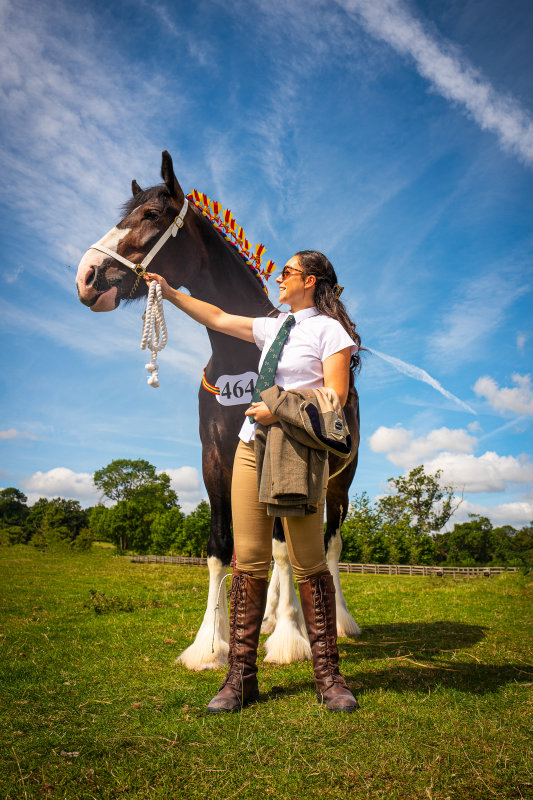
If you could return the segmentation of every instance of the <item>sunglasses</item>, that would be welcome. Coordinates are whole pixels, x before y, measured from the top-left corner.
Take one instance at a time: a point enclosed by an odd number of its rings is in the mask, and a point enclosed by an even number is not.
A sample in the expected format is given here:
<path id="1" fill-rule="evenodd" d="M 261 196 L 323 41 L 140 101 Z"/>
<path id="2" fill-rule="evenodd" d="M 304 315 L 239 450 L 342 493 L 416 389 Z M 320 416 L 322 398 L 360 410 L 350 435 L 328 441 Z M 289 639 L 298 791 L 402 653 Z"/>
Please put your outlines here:
<path id="1" fill-rule="evenodd" d="M 290 267 L 285 266 L 282 271 L 280 276 L 282 281 L 286 281 L 285 280 L 292 275 L 297 274 L 303 274 L 303 270 L 292 269 L 294 268 Z"/>

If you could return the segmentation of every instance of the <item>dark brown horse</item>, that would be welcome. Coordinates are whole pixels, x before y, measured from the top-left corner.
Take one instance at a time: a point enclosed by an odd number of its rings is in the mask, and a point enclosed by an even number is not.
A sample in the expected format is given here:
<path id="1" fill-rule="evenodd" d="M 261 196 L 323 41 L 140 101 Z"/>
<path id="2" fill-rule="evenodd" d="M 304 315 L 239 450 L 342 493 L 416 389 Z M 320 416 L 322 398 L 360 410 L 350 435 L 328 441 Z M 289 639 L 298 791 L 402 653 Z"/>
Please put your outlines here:
<path id="1" fill-rule="evenodd" d="M 213 354 L 205 368 L 205 381 L 199 390 L 199 412 L 203 475 L 211 506 L 211 531 L 207 550 L 210 581 L 207 610 L 195 640 L 177 660 L 192 670 L 221 667 L 227 660 L 229 630 L 226 597 L 221 582 L 231 563 L 233 548 L 231 525 L 230 490 L 233 460 L 244 411 L 251 398 L 260 352 L 254 344 L 208 330 Z M 162 156 L 162 184 L 143 191 L 133 180 L 133 198 L 126 204 L 124 218 L 96 244 L 97 249 L 90 248 L 80 262 L 76 281 L 80 301 L 96 312 L 116 309 L 121 301 L 140 298 L 147 293 L 145 282 L 115 256 L 121 256 L 133 265 L 139 264 L 184 208 L 185 195 L 175 176 L 170 155 L 165 151 Z M 154 258 L 149 270 L 162 274 L 173 288 L 186 287 L 193 296 L 222 307 L 227 312 L 251 317 L 277 315 L 264 290 L 261 281 L 237 251 L 192 202 L 184 214 L 183 226 L 175 237 L 170 237 Z M 272 633 L 265 645 L 269 662 L 283 663 L 310 658 L 310 651 L 294 587 L 281 524 L 275 524 L 273 551 L 276 564 L 271 582 L 263 632 Z M 329 482 L 327 497 L 327 522 L 325 538 L 329 567 L 336 583 L 338 635 L 357 635 L 360 631 L 347 609 L 339 583 L 338 562 L 342 545 L 340 527 L 348 508 L 348 492 L 357 464 L 357 456 L 347 467 Z M 345 411 L 352 433 L 352 442 L 358 443 L 359 436 L 357 392 L 352 387 Z M 225 389 L 217 395 L 205 387 L 218 384 Z M 341 465 L 330 464 L 331 475 Z"/>

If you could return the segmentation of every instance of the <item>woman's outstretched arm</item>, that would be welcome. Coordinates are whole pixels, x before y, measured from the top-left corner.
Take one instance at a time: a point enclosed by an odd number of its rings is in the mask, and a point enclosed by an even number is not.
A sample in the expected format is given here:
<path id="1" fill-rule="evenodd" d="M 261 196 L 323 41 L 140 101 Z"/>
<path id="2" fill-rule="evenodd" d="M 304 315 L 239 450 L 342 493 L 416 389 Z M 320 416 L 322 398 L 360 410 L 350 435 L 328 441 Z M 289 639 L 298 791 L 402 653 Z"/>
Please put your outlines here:
<path id="1" fill-rule="evenodd" d="M 253 318 L 229 314 L 214 305 L 192 297 L 178 290 L 173 289 L 161 275 L 147 272 L 143 277 L 148 284 L 153 280 L 157 281 L 161 287 L 163 297 L 189 316 L 212 330 L 227 334 L 243 340 L 253 342 Z"/>

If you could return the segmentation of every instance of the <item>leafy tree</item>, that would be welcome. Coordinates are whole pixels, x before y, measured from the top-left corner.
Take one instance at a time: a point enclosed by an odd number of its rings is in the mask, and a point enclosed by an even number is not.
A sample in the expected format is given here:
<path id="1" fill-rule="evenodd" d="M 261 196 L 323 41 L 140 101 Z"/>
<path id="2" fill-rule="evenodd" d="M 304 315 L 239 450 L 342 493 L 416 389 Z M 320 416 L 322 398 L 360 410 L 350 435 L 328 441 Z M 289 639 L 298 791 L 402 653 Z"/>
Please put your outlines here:
<path id="1" fill-rule="evenodd" d="M 368 563 L 373 559 L 375 551 L 378 556 L 383 556 L 384 544 L 382 534 L 383 521 L 378 510 L 373 507 L 367 493 L 363 492 L 352 499 L 341 532 L 343 543 L 342 556 L 345 561 L 358 563 L 363 562 Z"/>
<path id="2" fill-rule="evenodd" d="M 23 526 L 29 511 L 27 504 L 27 498 L 25 494 L 16 488 L 10 487 L 5 489 L 0 490 L 0 526 Z"/>
<path id="3" fill-rule="evenodd" d="M 80 533 L 88 524 L 88 515 L 86 510 L 82 509 L 78 501 L 58 497 L 51 500 L 42 497 L 30 508 L 29 513 L 25 521 L 26 534 L 36 546 L 44 546 L 55 543 L 73 544 Z"/>
<path id="4" fill-rule="evenodd" d="M 95 472 L 93 476 L 93 481 L 96 487 L 109 499 L 116 502 L 129 499 L 140 489 L 155 484 L 165 484 L 165 479 L 169 480 L 165 474 L 156 474 L 156 468 L 147 461 L 142 459 L 137 460 L 119 459 L 111 462 L 105 467 Z"/>
<path id="5" fill-rule="evenodd" d="M 0 527 L 0 545 L 9 545 L 25 543 L 26 539 L 25 531 L 21 526 L 13 525 L 9 525 Z"/>
<path id="6" fill-rule="evenodd" d="M 164 511 L 157 514 L 151 526 L 151 552 L 155 554 L 165 554 L 171 552 L 180 552 L 180 544 L 182 535 L 185 516 L 178 505 L 170 509 Z"/>
<path id="7" fill-rule="evenodd" d="M 456 523 L 451 531 L 447 531 L 438 537 L 437 546 L 440 560 L 456 566 L 464 566 L 487 565 L 491 559 L 491 549 L 493 528 L 489 519 L 478 515 L 469 515 L 469 521 L 462 523 Z"/>
<path id="8" fill-rule="evenodd" d="M 518 531 L 515 536 L 513 542 L 513 548 L 515 553 L 523 564 L 529 568 L 533 568 L 533 520 L 530 524 L 525 526 Z"/>
<path id="9" fill-rule="evenodd" d="M 100 503 L 88 510 L 89 518 L 89 529 L 95 541 L 110 541 L 107 518 L 110 509 Z"/>
<path id="10" fill-rule="evenodd" d="M 409 518 L 411 527 L 421 536 L 438 532 L 444 527 L 458 507 L 461 501 L 454 503 L 454 491 L 452 486 L 441 486 L 439 480 L 441 473 L 440 469 L 433 475 L 426 474 L 422 464 L 410 471 L 408 475 L 395 478 L 390 478 L 388 482 L 394 493 L 385 496 L 378 501 L 380 510 L 387 521 L 395 523 L 405 516 Z"/>
<path id="11" fill-rule="evenodd" d="M 203 499 L 195 509 L 185 518 L 180 536 L 177 542 L 180 554 L 189 556 L 204 557 L 207 551 L 207 544 L 210 532 L 211 522 L 211 513 L 209 503 Z"/>

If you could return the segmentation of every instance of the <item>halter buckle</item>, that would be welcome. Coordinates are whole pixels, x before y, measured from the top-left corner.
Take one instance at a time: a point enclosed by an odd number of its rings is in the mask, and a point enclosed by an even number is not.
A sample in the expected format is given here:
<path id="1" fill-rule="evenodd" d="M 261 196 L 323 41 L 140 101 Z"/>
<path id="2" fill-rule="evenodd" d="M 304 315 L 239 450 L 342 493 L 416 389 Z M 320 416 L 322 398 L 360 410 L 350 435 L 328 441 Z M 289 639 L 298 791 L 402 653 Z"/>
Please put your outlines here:
<path id="1" fill-rule="evenodd" d="M 146 267 L 142 266 L 141 264 L 137 264 L 134 268 L 134 271 L 139 278 L 143 276 L 146 272 Z"/>
<path id="2" fill-rule="evenodd" d="M 180 229 L 183 227 L 184 223 L 184 219 L 179 216 L 176 216 L 174 221 L 174 225 L 178 228 L 176 229 Z"/>

